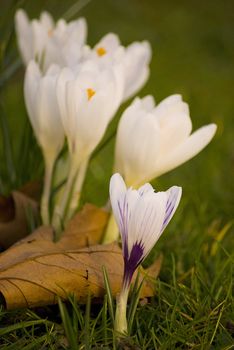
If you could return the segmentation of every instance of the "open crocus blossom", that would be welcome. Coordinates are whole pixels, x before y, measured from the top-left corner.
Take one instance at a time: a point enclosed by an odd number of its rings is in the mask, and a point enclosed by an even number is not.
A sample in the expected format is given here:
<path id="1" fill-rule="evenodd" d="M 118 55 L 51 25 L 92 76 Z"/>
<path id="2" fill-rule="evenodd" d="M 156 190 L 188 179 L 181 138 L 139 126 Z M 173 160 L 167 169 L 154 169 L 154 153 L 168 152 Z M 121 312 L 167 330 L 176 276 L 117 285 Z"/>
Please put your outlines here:
<path id="1" fill-rule="evenodd" d="M 121 94 L 123 83 L 120 66 L 117 80 L 116 75 L 116 71 L 111 67 L 101 70 L 99 68 L 95 62 L 88 62 L 81 66 L 77 74 L 72 70 L 65 68 L 61 71 L 57 81 L 57 97 L 63 125 L 67 139 L 70 156 L 70 169 L 63 200 L 61 204 L 55 208 L 55 217 L 53 221 L 55 227 L 59 226 L 58 221 L 62 219 L 65 213 L 72 187 L 78 194 L 79 190 L 74 183 L 79 169 L 82 165 L 82 177 L 84 177 L 87 164 L 86 163 L 89 157 L 104 135 L 107 126 L 122 101 Z M 82 180 L 78 178 L 78 187 L 82 186 Z"/>
<path id="2" fill-rule="evenodd" d="M 58 77 L 56 90 L 63 126 L 67 137 L 70 154 L 79 161 L 81 161 L 89 156 L 100 141 L 105 131 L 108 124 L 114 115 L 121 102 L 120 85 L 123 85 L 122 73 L 119 69 L 119 80 L 116 79 L 116 75 L 112 67 L 101 71 L 96 64 L 91 61 L 86 64 L 82 65 L 78 73 L 73 70 L 66 68 L 63 69 Z"/>
<path id="3" fill-rule="evenodd" d="M 82 46 L 83 46 L 86 40 L 87 32 L 87 27 L 85 19 L 81 18 L 77 20 L 68 23 L 63 19 L 59 19 L 57 23 L 54 23 L 54 20 L 48 12 L 42 12 L 39 19 L 29 20 L 27 15 L 24 10 L 20 9 L 16 12 L 15 18 L 16 26 L 16 31 L 19 49 L 25 66 L 31 59 L 37 59 L 44 71 L 48 68 L 50 64 L 55 63 L 62 67 L 65 66 L 71 66 L 77 63 L 80 58 Z"/>
<path id="4" fill-rule="evenodd" d="M 106 35 L 97 43 L 93 49 L 88 46 L 84 46 L 83 51 L 83 60 L 91 59 L 96 61 L 100 65 L 106 67 L 106 66 L 115 64 L 119 62 L 123 63 L 125 86 L 124 85 L 123 101 L 133 96 L 136 92 L 140 90 L 147 80 L 149 76 L 149 65 L 151 58 L 151 49 L 150 45 L 148 41 L 134 42 L 125 48 L 120 43 L 120 41 L 117 35 L 112 33 Z"/>
<path id="5" fill-rule="evenodd" d="M 28 66 L 26 71 L 24 85 L 24 94 L 27 111 L 37 140 L 42 150 L 45 162 L 45 180 L 43 196 L 42 195 L 41 211 L 43 223 L 48 224 L 49 222 L 49 212 L 48 208 L 50 191 L 50 186 L 54 163 L 64 144 L 64 133 L 57 101 L 56 90 L 56 81 L 60 68 L 52 64 L 44 75 L 42 75 L 37 63 L 35 61 L 31 61 Z"/>
<path id="6" fill-rule="evenodd" d="M 113 211 L 122 239 L 122 247 L 124 262 L 124 272 L 122 289 L 117 304 L 115 326 L 116 331 L 123 333 L 127 332 L 126 309 L 128 294 L 132 277 L 136 269 L 142 262 L 156 243 L 173 216 L 177 208 L 180 201 L 182 191 L 181 187 L 174 186 L 165 192 L 156 192 L 148 182 L 137 190 L 130 188 L 127 189 L 122 177 L 117 173 L 112 176 L 110 183 L 110 199 Z"/>
<path id="7" fill-rule="evenodd" d="M 215 134 L 216 128 L 216 124 L 210 124 L 202 127 L 195 132 L 191 134 L 192 128 L 188 105 L 182 101 L 181 95 L 172 95 L 165 99 L 156 107 L 152 96 L 146 96 L 144 99 L 136 98 L 130 106 L 124 112 L 118 126 L 115 154 L 115 170 L 123 175 L 128 185 L 138 186 L 147 181 L 149 181 L 173 169 L 187 161 L 193 157 L 203 149 L 211 140 Z M 131 140 L 131 145 L 129 148 L 129 140 Z"/>

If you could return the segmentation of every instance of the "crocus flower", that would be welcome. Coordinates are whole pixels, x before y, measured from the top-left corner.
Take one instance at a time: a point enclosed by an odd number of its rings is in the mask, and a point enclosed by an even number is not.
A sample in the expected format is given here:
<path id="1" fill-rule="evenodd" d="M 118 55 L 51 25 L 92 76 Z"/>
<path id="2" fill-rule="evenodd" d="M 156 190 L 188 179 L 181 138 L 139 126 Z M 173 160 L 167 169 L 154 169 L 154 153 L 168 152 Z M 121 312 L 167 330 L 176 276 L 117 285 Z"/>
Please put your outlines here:
<path id="1" fill-rule="evenodd" d="M 89 156 L 100 141 L 105 131 L 108 124 L 114 115 L 121 102 L 120 90 L 122 90 L 123 82 L 122 73 L 119 69 L 118 80 L 116 77 L 117 73 L 111 68 L 100 70 L 94 62 L 88 62 L 81 66 L 77 74 L 72 69 L 64 68 L 61 72 L 57 81 L 57 97 L 64 129 L 67 137 L 69 150 L 71 154 L 79 160 L 83 160 Z"/>
<path id="2" fill-rule="evenodd" d="M 109 33 L 102 38 L 98 44 L 92 49 L 86 45 L 83 49 L 83 60 L 91 59 L 94 60 L 103 67 L 104 66 L 115 64 L 120 61 L 123 65 L 124 71 L 125 87 L 124 85 L 123 101 L 133 96 L 136 92 L 140 90 L 147 80 L 149 75 L 149 63 L 151 59 L 151 49 L 150 45 L 148 41 L 134 42 L 125 48 L 120 43 L 120 41 L 117 35 L 112 33 Z"/>
<path id="3" fill-rule="evenodd" d="M 130 106 L 124 112 L 118 126 L 115 154 L 115 170 L 123 175 L 128 185 L 138 186 L 147 181 L 149 181 L 177 167 L 190 159 L 200 152 L 211 140 L 215 134 L 216 128 L 216 124 L 210 124 L 202 127 L 191 134 L 192 128 L 188 105 L 182 101 L 181 95 L 171 95 L 156 106 L 152 96 L 146 96 L 144 99 L 136 98 Z M 131 139 L 131 145 L 128 144 Z"/>
<path id="4" fill-rule="evenodd" d="M 127 330 L 126 311 L 126 307 L 129 289 L 133 274 L 137 268 L 147 256 L 161 235 L 173 216 L 178 206 L 181 196 L 182 191 L 181 187 L 174 186 L 165 192 L 156 192 L 148 182 L 137 190 L 131 188 L 127 188 L 121 176 L 117 173 L 112 176 L 110 183 L 110 199 L 114 216 L 120 232 L 122 240 L 122 247 L 124 263 L 124 272 L 122 289 L 118 299 L 115 323 L 115 329 L 124 334 Z"/>
<path id="5" fill-rule="evenodd" d="M 32 59 L 37 59 L 44 71 L 48 68 L 50 64 L 55 63 L 62 67 L 65 66 L 73 66 L 80 58 L 82 46 L 83 46 L 86 40 L 87 30 L 86 20 L 83 18 L 67 23 L 64 19 L 59 19 L 56 24 L 48 12 L 42 12 L 39 19 L 29 20 L 27 15 L 24 10 L 20 9 L 16 13 L 15 18 L 17 39 L 20 52 L 25 65 Z"/>
<path id="6" fill-rule="evenodd" d="M 78 181 L 78 185 L 74 184 L 79 169 L 83 163 L 82 178 L 84 176 L 87 164 L 85 164 L 87 160 L 103 136 L 108 124 L 113 116 L 122 99 L 121 94 L 123 83 L 120 66 L 118 67 L 119 73 L 112 67 L 101 70 L 95 62 L 87 62 L 81 66 L 77 74 L 72 69 L 64 68 L 61 72 L 57 81 L 57 97 L 63 125 L 67 139 L 70 156 L 70 170 L 64 197 L 62 203 L 55 209 L 54 227 L 58 226 L 58 222 L 64 216 L 69 196 L 72 188 L 78 193 L 79 189 L 83 182 L 79 177 Z"/>
<path id="7" fill-rule="evenodd" d="M 60 68 L 55 65 L 50 66 L 45 75 L 42 75 L 37 63 L 35 61 L 31 61 L 28 66 L 26 71 L 24 85 L 24 94 L 26 106 L 31 124 L 40 147 L 41 147 L 45 162 L 45 182 L 41 208 L 43 222 L 48 225 L 49 221 L 49 216 L 48 205 L 49 199 L 51 178 L 55 161 L 64 144 L 64 133 L 59 111 L 56 93 L 56 81 Z"/>

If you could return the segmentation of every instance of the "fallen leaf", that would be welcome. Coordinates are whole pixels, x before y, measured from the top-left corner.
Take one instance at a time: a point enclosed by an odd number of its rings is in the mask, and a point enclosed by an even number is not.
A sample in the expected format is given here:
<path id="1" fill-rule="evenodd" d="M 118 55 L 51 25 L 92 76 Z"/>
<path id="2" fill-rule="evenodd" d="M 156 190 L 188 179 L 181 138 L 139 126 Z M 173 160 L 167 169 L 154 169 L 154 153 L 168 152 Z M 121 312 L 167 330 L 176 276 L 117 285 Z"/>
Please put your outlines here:
<path id="1" fill-rule="evenodd" d="M 0 271 L 7 268 L 13 264 L 18 264 L 26 259 L 31 259 L 44 254 L 45 253 L 54 253 L 83 248 L 92 245 L 98 244 L 101 238 L 108 219 L 108 213 L 105 211 L 87 203 L 83 208 L 70 222 L 61 238 L 58 242 L 54 243 L 54 232 L 52 227 L 48 226 L 42 226 L 26 237 L 17 242 L 6 251 L 0 254 Z"/>
<path id="2" fill-rule="evenodd" d="M 29 182 L 28 182 L 24 185 L 18 189 L 18 192 L 20 192 L 24 194 L 26 196 L 36 201 L 37 202 L 39 202 L 41 197 L 42 191 L 42 182 L 40 181 L 31 181 Z"/>
<path id="3" fill-rule="evenodd" d="M 32 199 L 20 192 L 16 191 L 15 190 L 9 198 L 1 197 L 0 201 L 1 205 L 0 228 L 0 247 L 7 248 L 15 242 L 28 234 L 28 227 L 27 214 L 30 211 L 31 214 L 36 215 L 38 211 L 38 204 Z"/>
<path id="4" fill-rule="evenodd" d="M 120 291 L 123 271 L 123 260 L 121 250 L 117 244 L 105 245 L 96 245 L 81 249 L 80 247 L 85 245 L 90 242 L 95 242 L 100 239 L 108 217 L 107 212 L 90 205 L 86 205 L 81 213 L 76 216 L 60 241 L 56 243 L 53 242 L 53 230 L 48 227 L 42 227 L 10 248 L 5 252 L 0 255 L 0 292 L 4 299 L 8 309 L 23 307 L 30 307 L 47 305 L 57 303 L 57 295 L 67 300 L 68 295 L 74 294 L 79 302 L 85 302 L 90 291 L 94 298 L 102 298 L 105 293 L 102 271 L 102 267 L 105 266 L 108 274 L 112 291 L 114 296 Z M 160 269 L 161 258 L 148 270 L 141 269 L 141 278 L 145 277 L 144 286 L 142 290 L 142 298 L 154 295 L 154 283 L 150 280 L 155 278 Z M 77 222 L 77 226 L 73 223 Z"/>
<path id="5" fill-rule="evenodd" d="M 39 256 L 26 259 L 0 271 L 0 291 L 3 296 L 8 309 L 24 307 L 33 307 L 57 303 L 57 295 L 66 300 L 69 294 L 74 294 L 79 302 L 82 303 L 86 301 L 87 295 L 91 292 L 92 297 L 101 298 L 105 293 L 102 271 L 103 265 L 106 268 L 110 282 L 112 292 L 115 297 L 120 290 L 123 271 L 123 261 L 121 249 L 115 244 L 109 245 L 98 245 L 88 248 L 84 248 L 77 251 L 73 250 L 62 252 L 57 252 L 45 253 Z M 142 297 L 148 297 L 154 295 L 154 289 L 152 285 L 146 278 L 142 290 Z M 146 275 L 148 271 L 143 271 L 142 277 Z"/>

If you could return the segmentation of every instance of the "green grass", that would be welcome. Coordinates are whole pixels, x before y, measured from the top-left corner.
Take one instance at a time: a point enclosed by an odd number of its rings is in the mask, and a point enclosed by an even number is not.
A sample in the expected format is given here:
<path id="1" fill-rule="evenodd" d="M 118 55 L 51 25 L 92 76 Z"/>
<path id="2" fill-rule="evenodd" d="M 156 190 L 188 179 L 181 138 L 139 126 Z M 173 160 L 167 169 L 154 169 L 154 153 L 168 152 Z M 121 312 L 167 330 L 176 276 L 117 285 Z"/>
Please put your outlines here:
<path id="1" fill-rule="evenodd" d="M 234 348 L 233 264 L 233 215 L 234 209 L 233 194 L 234 190 L 233 173 L 233 101 L 234 61 L 233 20 L 234 6 L 232 0 L 218 1 L 182 1 L 101 0 L 91 2 L 79 12 L 87 18 L 89 26 L 89 43 L 94 44 L 101 36 L 110 31 L 118 33 L 124 45 L 136 40 L 149 39 L 154 54 L 151 66 L 151 77 L 139 96 L 152 93 L 158 101 L 173 93 L 181 93 L 190 106 L 194 129 L 211 122 L 218 123 L 217 135 L 207 149 L 188 163 L 154 181 L 156 189 L 165 189 L 175 184 L 183 186 L 183 199 L 176 215 L 149 258 L 148 263 L 163 251 L 164 260 L 160 276 L 155 282 L 157 295 L 149 301 L 138 305 L 130 339 L 126 340 L 127 344 L 120 344 L 119 348 L 162 349 L 204 349 L 225 350 Z M 0 22 L 0 106 L 2 134 L 0 144 L 0 191 L 5 194 L 32 179 L 41 178 L 43 170 L 41 155 L 33 136 L 26 115 L 23 99 L 23 67 L 19 68 L 13 25 L 14 6 L 21 5 L 33 16 L 37 16 L 41 9 L 46 8 L 58 19 L 74 1 L 3 1 Z M 102 305 L 79 306 L 72 298 L 70 304 L 30 310 L 0 311 L 0 349 L 70 349 L 109 349 L 113 348 L 112 323 L 106 298 Z M 108 195 L 108 184 L 112 167 L 114 143 L 113 133 L 117 124 L 116 119 L 108 130 L 101 146 L 92 159 L 84 189 L 83 200 L 100 205 L 104 204 Z"/>

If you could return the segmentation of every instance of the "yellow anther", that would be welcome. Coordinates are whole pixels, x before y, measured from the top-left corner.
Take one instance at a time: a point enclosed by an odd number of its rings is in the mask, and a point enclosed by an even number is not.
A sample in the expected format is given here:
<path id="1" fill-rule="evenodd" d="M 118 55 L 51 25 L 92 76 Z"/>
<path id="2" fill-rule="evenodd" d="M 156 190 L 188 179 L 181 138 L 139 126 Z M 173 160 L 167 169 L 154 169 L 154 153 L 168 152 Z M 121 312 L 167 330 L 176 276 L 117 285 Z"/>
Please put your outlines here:
<path id="1" fill-rule="evenodd" d="M 90 88 L 86 89 L 88 98 L 89 101 L 91 99 L 94 94 L 95 96 L 95 92 L 96 93 L 93 89 Z"/>
<path id="2" fill-rule="evenodd" d="M 102 56 L 106 54 L 108 52 L 104 49 L 106 48 L 100 47 L 99 48 L 98 47 L 96 51 L 99 56 Z"/>
<path id="3" fill-rule="evenodd" d="M 52 37 L 53 33 L 53 29 L 49 29 L 48 32 L 48 36 L 51 37 Z"/>

